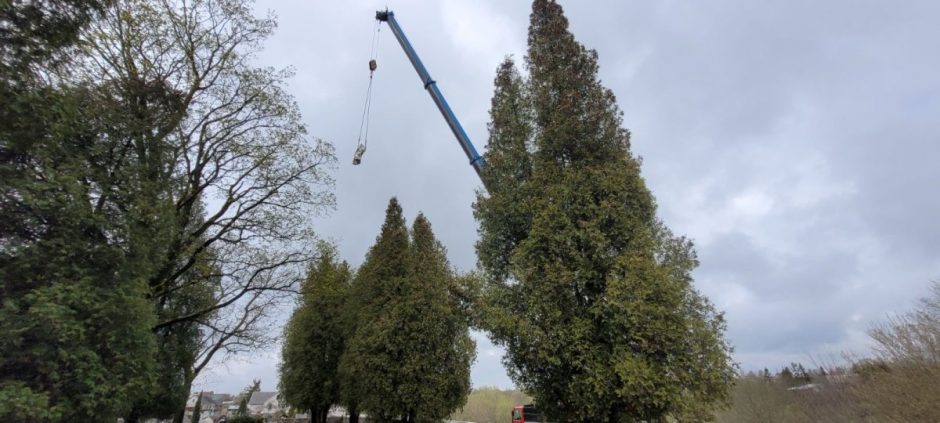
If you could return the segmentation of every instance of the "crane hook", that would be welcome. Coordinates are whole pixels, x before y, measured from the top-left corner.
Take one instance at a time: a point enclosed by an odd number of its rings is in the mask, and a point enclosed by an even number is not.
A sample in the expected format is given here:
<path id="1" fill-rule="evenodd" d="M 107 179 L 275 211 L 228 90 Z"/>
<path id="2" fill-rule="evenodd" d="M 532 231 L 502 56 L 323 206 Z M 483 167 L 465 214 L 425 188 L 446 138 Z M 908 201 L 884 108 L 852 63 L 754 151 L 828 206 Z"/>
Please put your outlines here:
<path id="1" fill-rule="evenodd" d="M 377 68 L 377 60 L 376 62 L 378 36 L 379 32 L 379 23 L 376 21 L 376 29 L 373 35 L 372 48 L 368 65 L 370 73 L 368 86 L 363 110 L 362 119 L 360 126 L 359 137 L 353 159 L 353 165 L 359 165 L 366 150 L 368 141 L 369 122 L 372 96 L 372 90 L 374 77 L 374 73 Z"/>

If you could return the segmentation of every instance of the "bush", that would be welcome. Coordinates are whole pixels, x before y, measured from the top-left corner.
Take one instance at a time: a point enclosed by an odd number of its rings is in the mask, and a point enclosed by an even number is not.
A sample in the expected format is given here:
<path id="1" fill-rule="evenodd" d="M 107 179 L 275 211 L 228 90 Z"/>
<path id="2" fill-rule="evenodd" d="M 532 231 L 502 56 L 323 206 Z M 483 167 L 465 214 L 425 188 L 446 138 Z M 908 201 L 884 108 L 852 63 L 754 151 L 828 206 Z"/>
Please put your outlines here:
<path id="1" fill-rule="evenodd" d="M 804 375 L 812 380 L 812 385 L 799 385 L 789 369 L 773 377 L 767 372 L 738 378 L 733 394 L 732 407 L 716 416 L 723 422 L 756 421 L 791 422 L 846 421 L 878 422 L 940 421 L 940 365 L 940 283 L 933 283 L 931 295 L 923 299 L 914 311 L 896 316 L 872 328 L 869 333 L 875 344 L 875 357 L 863 359 L 849 359 L 851 370 L 833 367 Z"/>
<path id="2" fill-rule="evenodd" d="M 891 318 L 885 323 L 875 326 L 869 333 L 875 342 L 876 359 L 860 361 L 854 365 L 863 381 L 856 386 L 855 393 L 866 405 L 870 414 L 892 421 L 940 421 L 940 382 L 940 328 L 940 283 L 934 283 L 931 289 L 931 295 L 921 300 L 920 305 L 914 311 Z"/>

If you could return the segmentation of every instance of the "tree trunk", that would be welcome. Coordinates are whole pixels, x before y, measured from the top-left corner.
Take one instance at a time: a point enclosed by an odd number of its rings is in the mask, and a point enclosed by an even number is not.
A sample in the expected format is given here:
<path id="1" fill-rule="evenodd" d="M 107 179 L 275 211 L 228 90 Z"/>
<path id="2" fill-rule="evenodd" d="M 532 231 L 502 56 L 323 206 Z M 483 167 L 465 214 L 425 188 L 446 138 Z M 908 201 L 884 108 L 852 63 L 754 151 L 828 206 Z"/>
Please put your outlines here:
<path id="1" fill-rule="evenodd" d="M 187 366 L 184 372 L 184 376 L 186 381 L 184 385 L 185 387 L 185 392 L 189 393 L 194 379 L 196 375 L 191 367 Z M 184 423 L 185 409 L 186 406 L 184 401 L 183 406 L 177 413 L 173 418 L 173 423 Z"/>
<path id="2" fill-rule="evenodd" d="M 359 423 L 359 413 L 356 407 L 357 406 L 351 406 L 348 410 L 349 418 L 349 423 Z"/>
<path id="3" fill-rule="evenodd" d="M 138 423 L 140 419 L 140 413 L 136 408 L 132 410 L 131 411 L 128 416 L 122 420 L 126 423 Z"/>

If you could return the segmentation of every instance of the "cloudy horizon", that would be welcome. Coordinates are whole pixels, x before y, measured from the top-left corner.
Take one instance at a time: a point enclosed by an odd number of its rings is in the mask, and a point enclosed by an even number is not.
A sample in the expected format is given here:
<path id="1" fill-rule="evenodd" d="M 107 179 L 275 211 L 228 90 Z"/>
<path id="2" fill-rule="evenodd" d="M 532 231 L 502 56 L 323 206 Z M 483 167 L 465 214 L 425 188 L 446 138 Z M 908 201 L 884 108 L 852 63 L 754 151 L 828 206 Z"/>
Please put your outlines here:
<path id="1" fill-rule="evenodd" d="M 728 0 L 715 2 L 561 2 L 577 40 L 598 52 L 601 81 L 616 94 L 635 154 L 643 157 L 642 174 L 657 200 L 659 215 L 674 232 L 694 239 L 701 264 L 694 274 L 696 288 L 725 313 L 734 359 L 743 370 L 776 369 L 791 362 L 817 365 L 839 361 L 843 353 L 867 354 L 867 328 L 892 314 L 910 309 L 940 275 L 940 195 L 940 76 L 940 3 L 925 1 L 748 2 Z M 386 25 L 380 28 L 369 146 L 361 166 L 351 166 L 367 82 L 375 10 L 386 8 L 386 3 L 329 1 L 301 2 L 257 1 L 257 13 L 274 12 L 280 24 L 257 58 L 258 65 L 296 70 L 287 88 L 298 102 L 311 135 L 334 143 L 339 161 L 335 172 L 337 209 L 317 222 L 319 235 L 336 243 L 343 258 L 357 266 L 376 238 L 388 199 L 397 195 L 410 222 L 423 211 L 459 271 L 474 270 L 477 227 L 470 209 L 480 182 Z M 478 149 L 485 151 L 489 105 L 497 65 L 509 54 L 523 67 L 530 3 L 455 0 L 443 2 L 394 1 L 388 4 Z M 276 390 L 278 350 L 274 348 L 248 357 L 233 358 L 202 375 L 192 389 L 235 393 L 259 377 L 264 390 Z M 513 386 L 500 362 L 502 351 L 477 332 L 478 354 L 472 373 L 473 386 Z"/>

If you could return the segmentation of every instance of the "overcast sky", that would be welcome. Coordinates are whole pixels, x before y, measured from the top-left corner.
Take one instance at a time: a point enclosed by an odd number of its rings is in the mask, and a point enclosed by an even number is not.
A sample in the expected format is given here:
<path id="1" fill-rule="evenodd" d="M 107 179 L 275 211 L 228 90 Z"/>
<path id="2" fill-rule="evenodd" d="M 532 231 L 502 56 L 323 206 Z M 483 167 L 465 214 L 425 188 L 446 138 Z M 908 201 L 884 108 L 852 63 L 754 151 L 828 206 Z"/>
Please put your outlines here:
<path id="1" fill-rule="evenodd" d="M 642 173 L 658 202 L 660 215 L 670 228 L 695 240 L 701 264 L 695 273 L 696 287 L 725 312 L 735 360 L 745 370 L 780 367 L 792 361 L 814 364 L 837 362 L 843 352 L 867 353 L 866 328 L 894 312 L 908 310 L 940 272 L 940 1 L 728 1 L 561 1 L 576 39 L 599 53 L 600 78 L 616 95 L 632 138 L 633 153 L 644 157 Z M 320 222 L 319 233 L 337 243 L 344 258 L 358 266 L 377 235 L 389 197 L 398 196 L 410 223 L 419 211 L 427 215 L 457 269 L 470 270 L 477 266 L 473 246 L 478 234 L 470 206 L 480 182 L 387 26 L 381 26 L 368 152 L 360 166 L 351 166 L 368 78 L 368 63 L 376 9 L 390 8 L 479 150 L 483 152 L 495 68 L 507 54 L 523 62 L 530 5 L 527 1 L 258 1 L 259 14 L 269 10 L 278 15 L 279 27 L 257 59 L 261 65 L 296 69 L 288 89 L 295 95 L 311 134 L 334 143 L 340 161 L 336 176 L 337 210 Z M 194 388 L 236 393 L 254 378 L 261 378 L 263 390 L 276 389 L 278 350 L 220 364 L 200 379 Z M 474 386 L 513 386 L 500 362 L 503 353 L 477 333 L 478 357 L 472 373 Z"/>

